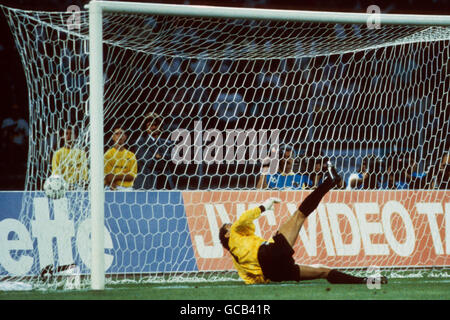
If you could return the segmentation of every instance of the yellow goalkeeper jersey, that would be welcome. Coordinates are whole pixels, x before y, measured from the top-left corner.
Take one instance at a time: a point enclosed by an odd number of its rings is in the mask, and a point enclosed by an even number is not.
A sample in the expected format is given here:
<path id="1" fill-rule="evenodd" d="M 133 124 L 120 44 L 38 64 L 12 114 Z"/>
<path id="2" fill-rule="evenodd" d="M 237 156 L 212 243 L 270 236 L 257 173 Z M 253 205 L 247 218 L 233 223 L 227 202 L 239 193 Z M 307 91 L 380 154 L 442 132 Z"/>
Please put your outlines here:
<path id="1" fill-rule="evenodd" d="M 262 242 L 267 241 L 255 234 L 255 227 L 253 220 L 257 219 L 261 214 L 261 209 L 259 207 L 245 211 L 236 222 L 232 224 L 230 231 L 229 244 L 230 251 L 234 257 L 233 261 L 234 265 L 238 272 L 239 276 L 243 279 L 246 284 L 266 283 L 270 282 L 264 278 L 258 259 L 258 250 Z"/>
<path id="2" fill-rule="evenodd" d="M 106 152 L 104 156 L 104 174 L 107 175 L 107 174 L 122 175 L 128 174 L 136 177 L 137 173 L 137 163 L 136 158 L 134 153 L 130 151 L 125 149 L 119 150 L 113 147 Z M 117 183 L 117 185 L 128 188 L 133 186 L 134 181 L 122 181 Z"/>
<path id="3" fill-rule="evenodd" d="M 71 148 L 63 147 L 56 151 L 52 159 L 52 174 L 56 175 L 60 175 L 72 186 L 81 185 L 88 181 L 88 166 L 86 154 L 83 150 L 76 148 Z"/>

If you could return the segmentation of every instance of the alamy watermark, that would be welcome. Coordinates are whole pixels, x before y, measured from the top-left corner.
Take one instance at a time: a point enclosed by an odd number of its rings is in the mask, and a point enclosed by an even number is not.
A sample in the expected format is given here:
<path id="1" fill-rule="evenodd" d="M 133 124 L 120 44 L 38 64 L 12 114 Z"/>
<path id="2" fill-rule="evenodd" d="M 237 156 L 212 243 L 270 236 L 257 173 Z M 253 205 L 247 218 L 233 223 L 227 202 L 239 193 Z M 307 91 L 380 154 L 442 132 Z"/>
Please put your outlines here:
<path id="1" fill-rule="evenodd" d="M 369 290 L 377 289 L 381 289 L 381 272 L 379 267 L 374 266 L 370 266 L 367 270 L 367 281 L 366 285 Z"/>
<path id="2" fill-rule="evenodd" d="M 80 7 L 76 5 L 71 5 L 67 8 L 66 12 L 71 13 L 70 17 L 66 20 L 66 22 L 68 30 L 79 30 L 81 27 L 81 18 Z"/>
<path id="3" fill-rule="evenodd" d="M 80 270 L 78 266 L 73 266 L 73 267 L 67 270 L 65 274 L 67 278 L 64 287 L 65 290 L 77 290 L 81 289 L 81 281 Z"/>
<path id="4" fill-rule="evenodd" d="M 366 12 L 370 15 L 367 20 L 366 24 L 368 29 L 380 29 L 381 27 L 381 19 L 380 15 L 381 11 L 380 7 L 376 5 L 371 5 L 367 8 Z"/>
<path id="5" fill-rule="evenodd" d="M 224 130 L 211 129 L 203 130 L 203 126 L 201 121 L 195 121 L 193 132 L 185 129 L 178 129 L 172 132 L 171 136 L 171 140 L 177 142 L 172 149 L 171 156 L 172 161 L 176 164 L 183 163 L 187 164 L 192 163 L 220 164 L 229 163 L 241 164 L 248 163 L 253 164 L 262 163 L 269 167 L 268 172 L 272 174 L 276 173 L 278 169 L 279 129 L 269 130 L 264 129 L 256 130 L 244 130 L 240 129 Z"/>

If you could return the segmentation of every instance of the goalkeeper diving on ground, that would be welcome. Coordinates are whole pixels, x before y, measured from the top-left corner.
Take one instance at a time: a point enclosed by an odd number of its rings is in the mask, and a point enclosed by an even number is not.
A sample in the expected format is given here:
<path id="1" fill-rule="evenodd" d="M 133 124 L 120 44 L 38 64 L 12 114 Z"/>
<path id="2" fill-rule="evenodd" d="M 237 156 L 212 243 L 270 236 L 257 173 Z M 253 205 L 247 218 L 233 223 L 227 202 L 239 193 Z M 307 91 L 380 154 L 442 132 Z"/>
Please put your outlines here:
<path id="1" fill-rule="evenodd" d="M 293 248 L 301 228 L 305 220 L 316 208 L 326 193 L 343 180 L 329 161 L 326 180 L 306 197 L 295 212 L 287 221 L 283 223 L 273 237 L 267 241 L 256 235 L 253 220 L 257 219 L 264 211 L 272 209 L 274 204 L 282 200 L 275 198 L 270 198 L 258 207 L 248 210 L 242 214 L 236 222 L 224 224 L 220 229 L 219 236 L 222 245 L 231 255 L 239 275 L 246 284 L 251 284 L 275 282 L 324 279 L 333 284 L 368 284 L 368 281 L 374 281 L 364 277 L 356 277 L 325 266 L 310 266 L 297 264 L 293 258 L 294 252 Z M 383 276 L 379 279 L 381 284 L 387 284 L 387 278 Z"/>

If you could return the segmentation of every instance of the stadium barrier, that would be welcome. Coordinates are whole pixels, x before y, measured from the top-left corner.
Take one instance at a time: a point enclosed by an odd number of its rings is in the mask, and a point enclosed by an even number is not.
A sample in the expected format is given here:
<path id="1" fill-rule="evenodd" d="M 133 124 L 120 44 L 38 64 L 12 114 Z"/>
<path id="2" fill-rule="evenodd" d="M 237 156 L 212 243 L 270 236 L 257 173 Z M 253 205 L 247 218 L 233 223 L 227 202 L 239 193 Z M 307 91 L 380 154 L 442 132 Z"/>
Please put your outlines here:
<path id="1" fill-rule="evenodd" d="M 280 197 L 283 201 L 274 211 L 266 211 L 255 223 L 256 233 L 267 239 L 271 237 L 283 221 L 293 212 L 310 191 L 194 191 L 190 192 L 170 191 L 159 192 L 145 191 L 123 192 L 105 192 L 105 265 L 107 274 L 179 272 L 222 270 L 232 270 L 232 262 L 221 246 L 217 236 L 221 223 L 233 221 L 247 209 L 272 196 Z M 295 259 L 302 264 L 325 264 L 332 267 L 405 266 L 450 266 L 450 204 L 446 191 L 421 191 L 380 191 L 330 191 L 317 209 L 306 221 L 296 245 Z M 42 268 L 50 264 L 60 265 L 77 264 L 81 273 L 87 273 L 90 263 L 90 221 L 87 217 L 88 203 L 80 202 L 81 196 L 69 191 L 64 199 L 49 200 L 40 192 L 34 192 L 32 203 L 28 204 L 23 202 L 25 192 L 0 192 L 0 205 L 3 209 L 0 213 L 0 276 L 37 275 Z M 28 226 L 20 221 L 31 221 Z M 29 219 L 22 219 L 25 212 Z"/>

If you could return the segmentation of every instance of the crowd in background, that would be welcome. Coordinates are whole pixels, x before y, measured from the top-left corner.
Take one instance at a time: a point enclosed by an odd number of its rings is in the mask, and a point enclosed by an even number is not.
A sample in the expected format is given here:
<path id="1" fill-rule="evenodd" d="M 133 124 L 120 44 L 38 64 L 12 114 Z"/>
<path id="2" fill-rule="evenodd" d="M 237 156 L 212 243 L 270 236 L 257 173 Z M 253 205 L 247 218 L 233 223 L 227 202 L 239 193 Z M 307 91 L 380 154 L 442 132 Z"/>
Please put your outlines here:
<path id="1" fill-rule="evenodd" d="M 2 69 L 1 86 L 3 107 L 0 112 L 1 134 L 1 154 L 8 155 L 1 157 L 0 166 L 3 173 L 1 189 L 23 190 L 27 165 L 29 115 L 28 110 L 28 93 L 21 60 L 4 17 L 0 20 L 2 35 L 0 42 L 0 65 Z M 431 167 L 419 169 L 414 158 L 403 152 L 384 157 L 366 156 L 355 157 L 357 172 L 349 173 L 342 188 L 359 188 L 368 189 L 387 188 L 391 189 L 422 188 L 448 188 L 449 172 L 449 155 L 444 152 Z M 280 187 L 277 183 L 289 183 L 296 187 L 311 188 L 319 182 L 327 154 L 319 150 L 309 151 L 305 154 L 298 150 L 293 150 L 288 156 L 281 154 L 283 161 L 282 167 L 291 162 L 291 171 L 305 173 L 306 177 L 286 179 L 280 182 L 280 177 L 275 178 L 260 174 L 260 168 L 255 168 L 245 173 L 246 177 L 245 183 L 247 187 L 270 187 L 270 183 L 276 180 L 274 188 Z M 297 3 L 292 1 L 251 0 L 237 1 L 219 1 L 154 1 L 161 2 L 192 4 L 206 4 L 244 6 L 248 7 L 291 8 L 310 10 L 343 11 L 363 12 L 374 1 L 302 1 Z M 408 1 L 377 1 L 377 5 L 386 13 L 406 12 L 411 13 L 443 13 L 450 8 L 450 0 L 435 0 L 425 4 L 420 1 L 412 0 Z M 220 187 L 224 185 L 243 186 L 238 182 L 231 179 L 239 179 L 239 175 L 227 177 L 217 177 L 221 183 L 214 182 L 213 178 L 194 172 L 196 179 L 188 179 L 189 183 L 183 182 L 184 177 L 173 168 L 170 182 L 163 182 L 163 188 L 177 188 L 181 185 L 185 188 L 202 188 L 213 185 Z M 87 1 L 40 1 L 37 5 L 35 1 L 20 0 L 5 4 L 17 8 L 62 11 L 74 4 L 82 7 Z M 448 142 L 444 145 L 448 152 Z M 151 188 L 161 188 L 155 185 Z M 280 167 L 280 171 L 286 170 Z"/>
<path id="2" fill-rule="evenodd" d="M 174 142 L 161 137 L 162 121 L 161 117 L 154 113 L 149 113 L 144 120 L 145 131 L 136 142 L 130 141 L 127 130 L 119 126 L 113 128 L 109 148 L 104 155 L 104 182 L 106 190 L 154 190 L 234 188 L 245 189 L 300 190 L 311 190 L 319 186 L 326 177 L 329 160 L 320 150 L 312 150 L 311 157 L 301 157 L 290 145 L 282 145 L 272 149 L 265 158 L 258 161 L 254 172 L 249 173 L 241 172 L 234 174 L 237 179 L 242 178 L 242 182 L 228 180 L 224 183 L 213 182 L 214 177 L 221 179 L 226 177 L 230 179 L 233 175 L 225 170 L 226 174 L 218 172 L 210 174 L 195 174 L 187 175 L 188 183 L 181 181 L 182 173 L 176 173 L 177 167 L 173 160 Z M 351 190 L 401 190 L 424 189 L 450 189 L 450 153 L 446 152 L 435 166 L 428 167 L 423 170 L 419 168 L 415 155 L 410 152 L 388 154 L 384 157 L 379 157 L 373 154 L 362 158 L 356 171 L 350 174 L 347 179 L 343 179 L 335 188 Z M 73 190 L 84 189 L 88 186 L 88 165 L 86 152 L 75 144 L 79 136 L 77 127 L 67 126 L 63 134 L 63 144 L 52 157 L 52 173 L 63 177 Z M 207 170 L 208 166 L 201 162 L 197 169 L 199 171 Z M 275 160 L 276 167 L 271 168 L 272 160 Z M 182 165 L 184 171 L 186 166 Z"/>

